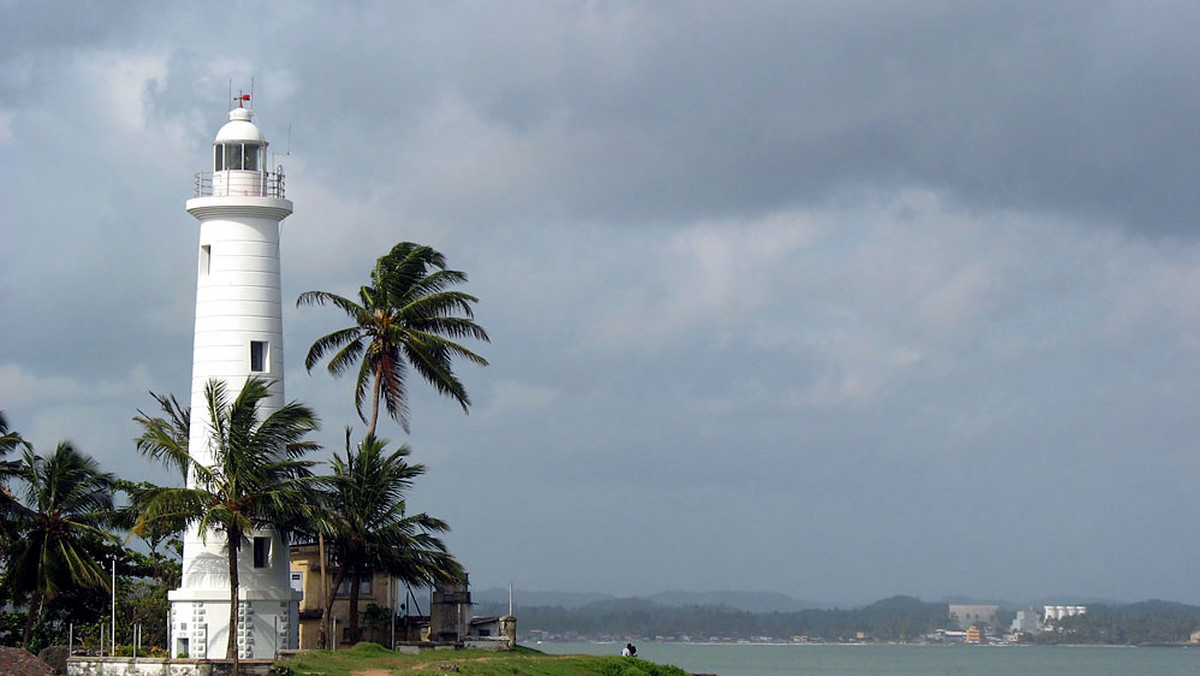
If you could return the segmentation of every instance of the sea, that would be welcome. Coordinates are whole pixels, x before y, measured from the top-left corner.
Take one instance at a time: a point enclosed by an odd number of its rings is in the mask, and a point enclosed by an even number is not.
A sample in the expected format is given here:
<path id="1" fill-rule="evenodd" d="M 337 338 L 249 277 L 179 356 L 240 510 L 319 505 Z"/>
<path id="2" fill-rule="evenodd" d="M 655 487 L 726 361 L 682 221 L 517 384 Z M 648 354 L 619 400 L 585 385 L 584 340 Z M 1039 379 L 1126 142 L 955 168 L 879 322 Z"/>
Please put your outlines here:
<path id="1" fill-rule="evenodd" d="M 661 664 L 675 665 L 693 674 L 713 674 L 720 676 L 1152 676 L 1200 676 L 1200 647 L 1002 646 L 975 645 L 807 644 L 738 644 L 638 643 L 637 657 Z M 581 643 L 543 642 L 529 646 L 550 654 L 619 655 L 625 643 Z"/>

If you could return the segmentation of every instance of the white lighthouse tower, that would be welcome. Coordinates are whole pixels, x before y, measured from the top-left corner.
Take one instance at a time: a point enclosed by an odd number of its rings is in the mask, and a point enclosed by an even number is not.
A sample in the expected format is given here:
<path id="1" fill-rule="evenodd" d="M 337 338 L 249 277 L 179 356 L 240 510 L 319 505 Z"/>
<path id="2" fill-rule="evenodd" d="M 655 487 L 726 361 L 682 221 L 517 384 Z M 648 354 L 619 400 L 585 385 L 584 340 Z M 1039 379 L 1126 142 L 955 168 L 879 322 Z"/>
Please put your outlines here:
<path id="1" fill-rule="evenodd" d="M 282 171 L 267 171 L 266 141 L 243 104 L 250 97 L 242 95 L 214 139 L 212 171 L 197 174 L 196 197 L 187 201 L 187 211 L 200 221 L 189 452 L 199 463 L 212 463 L 209 416 L 204 389 L 210 378 L 223 380 L 232 398 L 251 375 L 275 382 L 259 413 L 260 420 L 283 405 L 283 347 L 279 240 L 280 222 L 294 211 L 292 203 L 285 198 Z M 239 554 L 238 654 L 242 658 L 273 658 L 277 650 L 297 648 L 299 594 L 289 585 L 289 552 L 283 537 L 271 531 L 255 531 Z M 225 658 L 229 630 L 230 579 L 224 534 L 210 532 L 204 538 L 194 526 L 186 533 L 183 553 L 181 587 L 169 593 L 171 608 L 171 655 L 198 658 Z"/>

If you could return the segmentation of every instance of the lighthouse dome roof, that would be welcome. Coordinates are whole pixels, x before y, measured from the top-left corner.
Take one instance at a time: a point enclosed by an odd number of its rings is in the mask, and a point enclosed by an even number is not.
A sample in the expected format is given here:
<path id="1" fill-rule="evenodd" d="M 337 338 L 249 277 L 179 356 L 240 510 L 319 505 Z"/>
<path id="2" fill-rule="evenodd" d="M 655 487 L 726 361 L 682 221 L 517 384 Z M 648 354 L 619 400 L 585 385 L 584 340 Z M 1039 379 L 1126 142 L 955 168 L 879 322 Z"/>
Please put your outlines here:
<path id="1" fill-rule="evenodd" d="M 253 142 L 266 145 L 265 139 L 257 126 L 251 120 L 251 111 L 244 108 L 235 108 L 229 112 L 229 121 L 218 131 L 214 143 L 239 142 Z"/>

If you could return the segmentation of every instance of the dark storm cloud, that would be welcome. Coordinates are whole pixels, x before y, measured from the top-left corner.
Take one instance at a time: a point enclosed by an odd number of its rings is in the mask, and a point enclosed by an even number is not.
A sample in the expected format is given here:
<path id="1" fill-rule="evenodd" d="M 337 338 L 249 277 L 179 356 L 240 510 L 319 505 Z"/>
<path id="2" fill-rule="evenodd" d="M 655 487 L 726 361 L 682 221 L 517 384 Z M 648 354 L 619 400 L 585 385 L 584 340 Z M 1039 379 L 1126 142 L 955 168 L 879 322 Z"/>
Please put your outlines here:
<path id="1" fill-rule="evenodd" d="M 1191 232 L 1195 207 L 1200 100 L 1193 33 L 1200 24 L 1200 10 L 1189 3 L 1120 4 L 1108 3 L 802 3 L 545 5 L 534 3 L 430 9 L 384 5 L 331 7 L 319 27 L 282 16 L 265 42 L 297 56 L 292 66 L 304 109 L 332 124 L 318 131 L 354 161 L 376 166 L 403 153 L 410 131 L 440 98 L 450 97 L 489 131 L 525 145 L 530 173 L 503 189 L 532 192 L 526 210 L 551 208 L 564 218 L 685 221 L 700 216 L 751 216 L 800 204 L 825 202 L 868 184 L 935 189 L 967 207 L 1050 210 L 1154 232 Z M 450 137 L 421 148 L 432 154 L 463 152 Z M 375 140 L 373 158 L 362 143 L 365 129 L 396 129 Z M 475 150 L 481 163 L 502 159 L 483 147 Z"/>

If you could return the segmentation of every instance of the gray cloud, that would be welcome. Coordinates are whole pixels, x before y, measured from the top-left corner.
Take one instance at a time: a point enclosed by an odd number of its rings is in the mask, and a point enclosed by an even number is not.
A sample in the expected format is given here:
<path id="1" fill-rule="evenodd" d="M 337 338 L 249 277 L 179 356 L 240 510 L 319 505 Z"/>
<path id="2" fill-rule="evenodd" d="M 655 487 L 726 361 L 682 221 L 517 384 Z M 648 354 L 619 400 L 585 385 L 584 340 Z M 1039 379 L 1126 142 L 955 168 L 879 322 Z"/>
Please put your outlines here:
<path id="1" fill-rule="evenodd" d="M 776 589 L 804 598 L 862 602 L 893 593 L 1031 597 L 1062 593 L 1200 601 L 1193 574 L 1198 544 L 1176 534 L 1197 507 L 1197 346 L 1200 333 L 1200 245 L 1192 233 L 1197 178 L 1196 9 L 1189 3 L 1083 3 L 592 4 L 402 5 L 383 3 L 253 5 L 239 22 L 203 9 L 144 4 L 66 17 L 39 2 L 8 5 L 0 44 L 0 409 L 42 448 L 68 437 L 129 476 L 164 476 L 133 453 L 131 415 L 152 403 L 145 391 L 188 391 L 196 225 L 183 209 L 232 89 L 254 87 L 258 118 L 285 167 L 296 212 L 283 227 L 287 394 L 315 405 L 327 424 L 321 440 L 338 449 L 342 425 L 355 423 L 350 382 L 302 369 L 306 344 L 341 324 L 334 312 L 289 307 L 301 290 L 354 291 L 375 257 L 403 238 L 433 244 L 470 275 L 493 366 L 462 371 L 476 402 L 469 416 L 421 388 L 414 392 L 414 454 L 431 468 L 411 503 L 452 522 L 451 542 L 478 584 L 618 592 L 727 588 Z"/>

